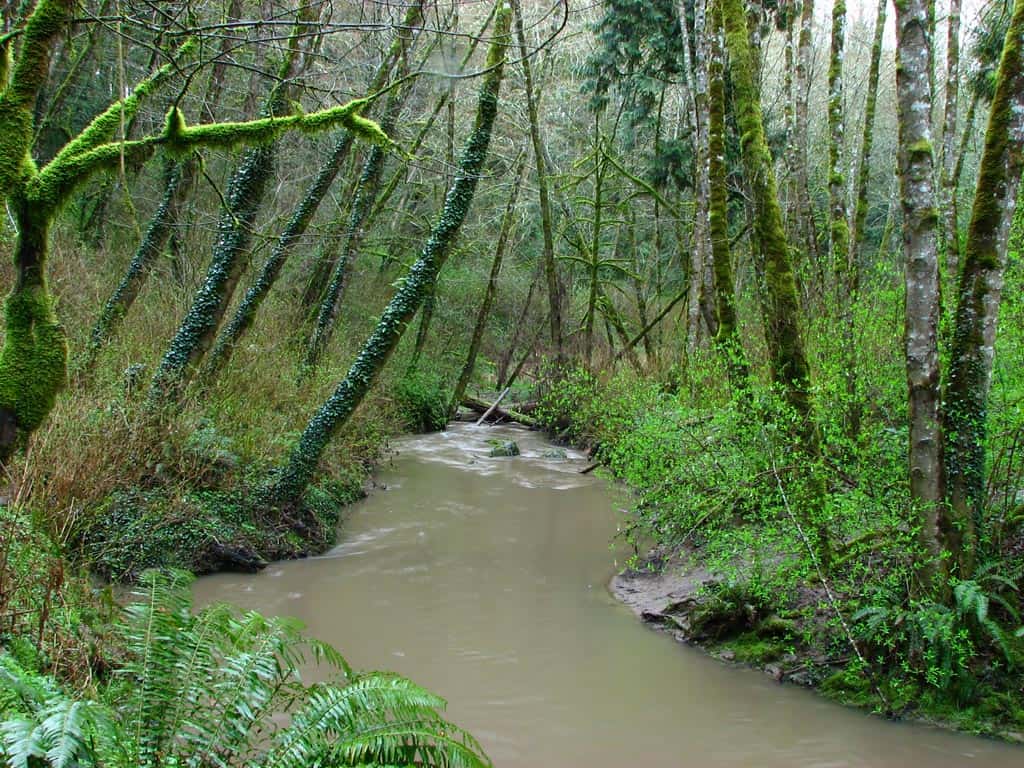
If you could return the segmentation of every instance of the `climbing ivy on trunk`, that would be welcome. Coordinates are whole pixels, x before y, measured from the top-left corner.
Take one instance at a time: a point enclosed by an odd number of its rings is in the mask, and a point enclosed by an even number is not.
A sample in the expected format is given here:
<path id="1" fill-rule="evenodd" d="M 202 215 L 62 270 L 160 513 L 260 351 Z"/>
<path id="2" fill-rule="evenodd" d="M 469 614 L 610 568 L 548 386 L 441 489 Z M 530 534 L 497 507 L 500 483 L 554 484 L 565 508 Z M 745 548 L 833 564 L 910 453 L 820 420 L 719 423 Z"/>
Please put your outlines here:
<path id="1" fill-rule="evenodd" d="M 487 155 L 498 106 L 498 99 L 509 38 L 511 14 L 503 0 L 499 0 L 500 8 L 496 15 L 486 62 L 486 72 L 480 90 L 474 126 L 462 153 L 457 174 L 447 194 L 441 214 L 421 252 L 383 313 L 376 327 L 364 344 L 343 380 L 310 420 L 279 475 L 265 491 L 268 502 L 280 505 L 292 504 L 298 501 L 313 478 L 321 456 L 338 429 L 346 423 L 369 390 L 400 340 L 407 326 L 434 285 L 470 207 Z"/>

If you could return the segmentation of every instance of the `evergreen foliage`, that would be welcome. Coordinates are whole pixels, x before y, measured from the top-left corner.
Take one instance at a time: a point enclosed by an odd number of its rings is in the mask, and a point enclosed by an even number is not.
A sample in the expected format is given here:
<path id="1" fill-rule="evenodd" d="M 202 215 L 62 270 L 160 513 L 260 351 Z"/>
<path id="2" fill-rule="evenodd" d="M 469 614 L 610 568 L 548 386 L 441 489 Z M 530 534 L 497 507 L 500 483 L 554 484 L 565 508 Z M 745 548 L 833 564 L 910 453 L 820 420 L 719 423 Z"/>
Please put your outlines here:
<path id="1" fill-rule="evenodd" d="M 267 618 L 255 612 L 239 613 L 221 604 L 193 611 L 189 574 L 150 572 L 144 575 L 117 628 L 126 658 L 117 675 L 92 698 L 65 693 L 54 681 L 25 669 L 9 655 L 0 656 L 0 699 L 4 706 L 0 737 L 9 766 L 146 766 L 195 764 L 300 767 L 312 765 L 361 766 L 406 765 L 476 767 L 491 765 L 474 738 L 439 716 L 445 701 L 400 676 L 380 672 L 356 673 L 332 646 L 302 636 L 300 623 L 287 618 Z M 328 672 L 325 682 L 305 684 L 299 668 L 313 661 Z"/>

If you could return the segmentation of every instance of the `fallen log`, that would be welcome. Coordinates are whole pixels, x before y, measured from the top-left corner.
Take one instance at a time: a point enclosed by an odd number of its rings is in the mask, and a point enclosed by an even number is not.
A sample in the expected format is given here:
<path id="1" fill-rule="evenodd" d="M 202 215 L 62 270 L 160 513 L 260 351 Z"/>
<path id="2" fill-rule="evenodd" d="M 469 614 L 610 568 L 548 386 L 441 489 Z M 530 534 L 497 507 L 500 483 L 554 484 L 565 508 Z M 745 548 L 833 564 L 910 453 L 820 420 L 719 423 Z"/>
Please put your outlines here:
<path id="1" fill-rule="evenodd" d="M 494 402 L 476 423 L 476 426 L 480 426 L 495 410 L 509 392 L 511 387 L 507 385 Z"/>
<path id="2" fill-rule="evenodd" d="M 491 404 L 470 396 L 463 396 L 462 405 L 476 413 L 485 415 L 488 420 L 495 421 L 502 420 L 515 422 L 533 428 L 538 428 L 537 420 L 518 410 L 497 406 L 488 414 L 492 407 Z M 480 416 L 483 421 L 484 416 Z"/>

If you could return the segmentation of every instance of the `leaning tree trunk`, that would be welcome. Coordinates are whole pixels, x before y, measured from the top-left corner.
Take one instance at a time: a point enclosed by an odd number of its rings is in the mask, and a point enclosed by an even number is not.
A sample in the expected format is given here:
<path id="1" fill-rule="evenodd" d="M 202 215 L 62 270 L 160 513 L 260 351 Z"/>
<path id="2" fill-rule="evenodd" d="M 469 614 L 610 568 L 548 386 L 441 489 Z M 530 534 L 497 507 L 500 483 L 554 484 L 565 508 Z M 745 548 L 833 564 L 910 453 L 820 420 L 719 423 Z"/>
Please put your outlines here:
<path id="1" fill-rule="evenodd" d="M 818 434 L 814 423 L 810 390 L 810 371 L 798 320 L 799 302 L 788 243 L 786 239 L 770 151 L 766 141 L 754 62 L 742 0 L 720 0 L 734 93 L 733 102 L 740 134 L 743 160 L 752 195 L 755 218 L 754 231 L 764 259 L 765 292 L 768 312 L 766 318 L 766 334 L 773 381 L 781 387 L 786 400 L 798 420 L 798 434 L 802 449 L 813 462 L 820 454 Z M 825 570 L 830 566 L 830 544 L 826 525 L 815 518 L 825 492 L 813 468 L 809 470 L 810 496 L 804 506 L 803 522 L 814 528 L 816 554 Z"/>
<path id="2" fill-rule="evenodd" d="M 185 170 L 186 161 L 168 158 L 166 162 L 163 195 L 123 277 L 104 306 L 92 329 L 82 364 L 84 370 L 91 368 L 104 345 L 108 342 L 133 305 L 158 258 L 164 253 L 178 220 L 177 215 L 187 188 L 184 177 L 189 175 Z"/>
<path id="3" fill-rule="evenodd" d="M 920 539 L 933 560 L 925 569 L 926 590 L 931 588 L 932 577 L 944 570 L 942 554 L 949 525 L 944 509 L 945 492 L 940 413 L 940 379 L 938 345 L 938 323 L 940 311 L 939 275 L 936 236 L 937 219 L 931 122 L 931 98 L 932 46 L 928 23 L 932 0 L 902 0 L 896 3 L 896 78 L 898 125 L 898 145 L 897 160 L 903 218 L 903 238 L 906 269 L 905 346 L 909 404 L 909 481 L 912 501 L 917 505 L 921 518 Z"/>
<path id="4" fill-rule="evenodd" d="M 475 368 L 476 360 L 490 313 L 509 237 L 511 233 L 515 210 L 526 162 L 525 154 L 517 161 L 514 180 L 501 223 L 487 286 L 477 316 L 470 342 L 466 360 L 455 387 L 449 407 L 449 413 L 454 414 L 460 405 Z"/>
<path id="5" fill-rule="evenodd" d="M 366 231 L 366 223 L 379 190 L 386 154 L 383 148 L 374 146 L 366 160 L 356 188 L 347 225 L 342 240 L 342 248 L 335 262 L 322 298 L 313 330 L 309 340 L 302 368 L 305 373 L 312 371 L 317 365 L 332 336 L 348 282 L 353 269 L 353 262 L 362 244 Z M 405 88 L 392 92 L 382 123 L 382 129 L 390 133 L 397 121 L 406 93 Z"/>
<path id="6" fill-rule="evenodd" d="M 536 168 L 543 243 L 543 260 L 549 300 L 549 317 L 551 342 L 555 349 L 557 364 L 565 363 L 564 334 L 562 316 L 562 291 L 555 258 L 553 217 L 549 190 L 547 157 L 543 143 L 538 114 L 538 95 L 535 90 L 530 59 L 525 40 L 520 0 L 512 0 L 515 17 L 516 34 L 523 71 L 531 140 L 533 146 Z"/>
<path id="7" fill-rule="evenodd" d="M 222 211 L 218 225 L 218 236 L 205 278 L 170 344 L 152 380 L 147 400 L 149 408 L 154 409 L 177 399 L 211 346 L 244 270 L 256 217 L 264 199 L 267 183 L 276 166 L 277 146 L 274 141 L 265 145 L 247 149 L 229 181 L 226 198 L 226 210 Z M 287 53 L 278 71 L 278 83 L 269 94 L 263 109 L 264 116 L 275 117 L 292 111 L 291 101 L 294 89 L 290 82 L 302 65 L 303 56 L 299 46 L 300 35 L 306 34 L 305 27 L 297 25 L 288 43 Z"/>
<path id="8" fill-rule="evenodd" d="M 732 391 L 738 395 L 748 390 L 749 368 L 739 335 L 734 293 L 735 289 L 729 248 L 727 171 L 725 163 L 725 100 L 723 26 L 719 7 L 715 3 L 712 7 L 709 41 L 708 73 L 709 183 L 710 192 L 709 209 L 709 224 L 717 320 L 718 327 L 715 342 L 724 358 Z"/>
<path id="9" fill-rule="evenodd" d="M 1007 246 L 1024 165 L 1024 15 L 1024 0 L 1016 0 L 997 76 L 964 255 L 946 395 L 946 455 L 952 523 L 947 533 L 950 551 L 959 556 L 960 578 L 969 578 L 973 571 L 984 501 L 987 400 L 990 387 L 996 331 L 1006 260 Z"/>
<path id="10" fill-rule="evenodd" d="M 247 291 L 231 320 L 220 334 L 206 363 L 207 373 L 214 374 L 227 363 L 240 339 L 251 327 L 262 303 L 276 282 L 285 264 L 304 234 L 349 154 L 353 138 L 347 131 L 338 137 L 328 158 L 321 166 L 314 181 L 293 213 L 254 282 Z M 368 93 L 372 95 L 383 86 L 395 63 L 406 56 L 411 40 L 411 29 L 422 23 L 422 0 L 409 6 L 401 27 L 369 85 Z M 376 146 L 371 149 L 371 157 L 379 151 L 383 158 L 383 150 Z"/>
<path id="11" fill-rule="evenodd" d="M 434 285 L 470 207 L 487 154 L 498 105 L 498 100 L 510 29 L 510 11 L 503 5 L 496 15 L 487 61 L 487 71 L 481 87 L 474 126 L 462 154 L 457 175 L 447 195 L 442 212 L 417 260 L 386 308 L 374 331 L 366 341 L 346 376 L 333 393 L 310 420 L 281 473 L 267 490 L 268 502 L 279 504 L 294 504 L 299 500 L 315 474 L 321 455 L 338 429 L 346 423 L 369 390 L 400 340 L 408 324 Z"/>

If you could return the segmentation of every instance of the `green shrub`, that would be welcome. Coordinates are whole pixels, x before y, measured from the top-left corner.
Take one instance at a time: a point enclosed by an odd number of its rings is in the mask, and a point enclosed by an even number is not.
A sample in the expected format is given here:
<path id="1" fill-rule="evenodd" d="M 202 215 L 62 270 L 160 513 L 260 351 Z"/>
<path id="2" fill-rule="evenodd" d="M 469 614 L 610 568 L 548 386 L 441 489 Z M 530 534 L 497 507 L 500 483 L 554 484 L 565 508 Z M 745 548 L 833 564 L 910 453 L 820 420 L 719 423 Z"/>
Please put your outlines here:
<path id="1" fill-rule="evenodd" d="M 396 381 L 394 387 L 394 395 L 401 419 L 408 430 L 419 433 L 435 432 L 444 429 L 448 420 L 448 407 L 451 395 L 445 381 L 437 374 L 417 370 L 408 373 Z"/>

